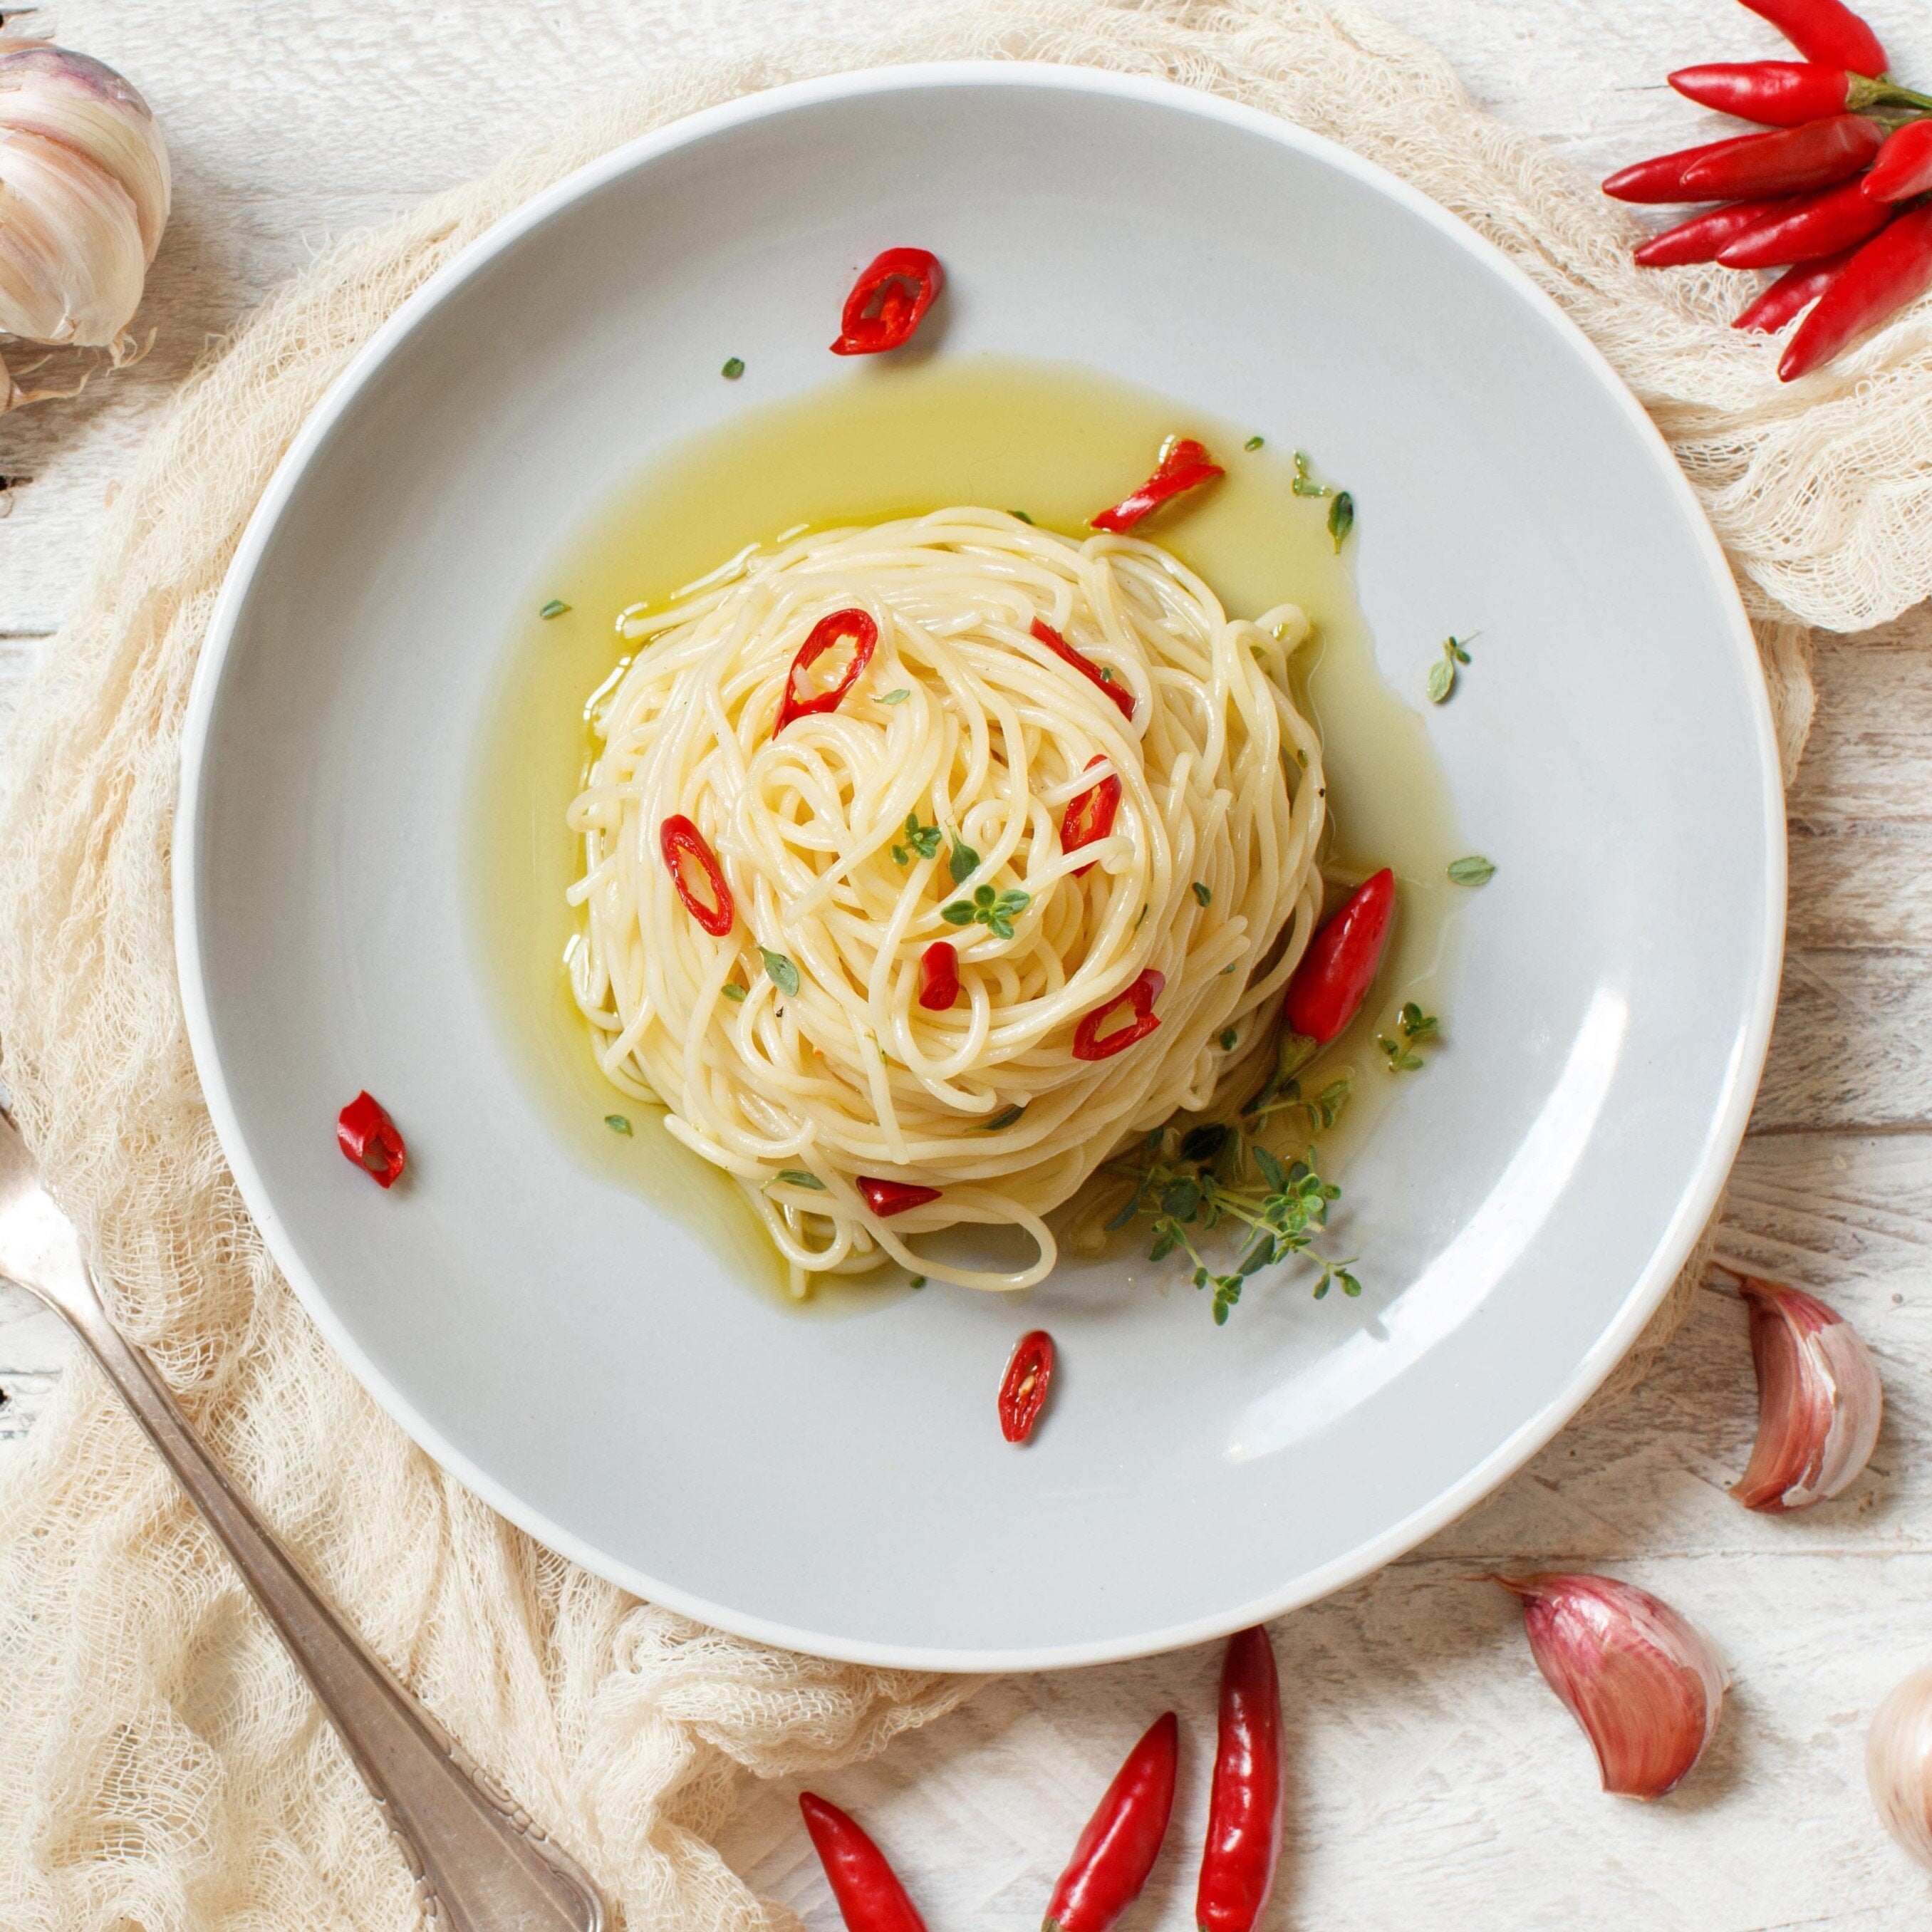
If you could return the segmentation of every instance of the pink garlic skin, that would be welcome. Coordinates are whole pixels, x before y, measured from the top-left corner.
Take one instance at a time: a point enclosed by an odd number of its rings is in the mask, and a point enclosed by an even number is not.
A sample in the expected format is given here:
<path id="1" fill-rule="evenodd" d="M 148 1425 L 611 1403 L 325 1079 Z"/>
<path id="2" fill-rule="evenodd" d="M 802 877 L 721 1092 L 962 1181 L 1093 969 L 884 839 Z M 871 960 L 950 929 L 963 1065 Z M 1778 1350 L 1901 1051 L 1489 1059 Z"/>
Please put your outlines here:
<path id="1" fill-rule="evenodd" d="M 1868 1731 L 1866 1758 L 1868 1784 L 1874 1804 L 1893 1838 L 1921 1864 L 1932 1869 L 1932 1670 L 1922 1670 L 1897 1685 L 1880 1704 Z"/>
<path id="2" fill-rule="evenodd" d="M 1672 1790 L 1696 1765 L 1716 1730 L 1728 1676 L 1707 1639 L 1686 1619 L 1649 1593 L 1616 1580 L 1587 1574 L 1546 1573 L 1519 1578 L 1494 1578 L 1522 1601 L 1526 1631 L 1539 1670 L 1580 1724 L 1596 1752 L 1605 1791 L 1648 1801 Z"/>
<path id="3" fill-rule="evenodd" d="M 1882 1388 L 1875 1360 L 1862 1337 L 1828 1304 L 1787 1286 L 1746 1276 L 1739 1279 L 1739 1292 L 1749 1306 L 1751 1346 L 1760 1389 L 1759 1431 L 1747 1468 L 1730 1492 L 1748 1508 L 1770 1514 L 1797 1509 L 1840 1495 L 1862 1471 L 1875 1446 L 1882 1416 Z"/>

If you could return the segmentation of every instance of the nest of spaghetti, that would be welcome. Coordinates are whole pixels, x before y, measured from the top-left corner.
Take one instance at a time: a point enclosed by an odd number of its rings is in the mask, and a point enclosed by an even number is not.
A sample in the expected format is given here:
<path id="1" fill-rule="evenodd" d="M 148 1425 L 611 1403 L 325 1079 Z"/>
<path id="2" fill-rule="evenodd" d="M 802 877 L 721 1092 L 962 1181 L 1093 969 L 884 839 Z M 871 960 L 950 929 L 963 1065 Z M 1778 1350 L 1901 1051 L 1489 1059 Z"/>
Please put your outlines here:
<path id="1" fill-rule="evenodd" d="M 664 1110 L 668 1131 L 742 1184 L 803 1293 L 814 1276 L 899 1264 L 915 1273 L 986 1289 L 1028 1287 L 1051 1271 L 1057 1246 L 1047 1220 L 1123 1142 L 1262 1075 L 1286 985 L 1320 914 L 1324 789 L 1319 737 L 1294 702 L 1288 662 L 1309 627 L 1294 606 L 1232 620 L 1203 581 L 1160 546 L 1125 535 L 1067 538 L 995 510 L 958 508 L 746 553 L 658 610 L 626 616 L 635 650 L 591 701 L 598 752 L 569 818 L 584 845 L 571 982 L 613 1084 Z M 920 1238 L 962 1225 L 1022 1228 L 1036 1252 L 1019 1268 L 921 1251 Z"/>

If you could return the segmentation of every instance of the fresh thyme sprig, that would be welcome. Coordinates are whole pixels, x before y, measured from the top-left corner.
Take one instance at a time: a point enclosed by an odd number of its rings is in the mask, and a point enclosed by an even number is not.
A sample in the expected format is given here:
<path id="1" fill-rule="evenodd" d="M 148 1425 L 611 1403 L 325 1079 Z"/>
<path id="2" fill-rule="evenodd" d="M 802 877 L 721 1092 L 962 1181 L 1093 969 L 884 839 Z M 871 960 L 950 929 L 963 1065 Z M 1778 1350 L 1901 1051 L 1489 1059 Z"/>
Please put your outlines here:
<path id="1" fill-rule="evenodd" d="M 1411 1001 L 1402 1005 L 1397 1019 L 1398 1038 L 1378 1034 L 1377 1043 L 1386 1056 L 1390 1072 L 1420 1070 L 1424 1064 L 1423 1059 L 1412 1050 L 1416 1042 L 1439 1039 L 1439 1022 L 1438 1017 L 1425 1012 L 1417 1003 Z"/>
<path id="2" fill-rule="evenodd" d="M 895 862 L 902 866 L 908 865 L 913 854 L 926 860 L 937 856 L 943 836 L 938 824 L 921 825 L 916 810 L 908 814 L 905 824 L 906 844 L 893 844 L 890 850 Z"/>
<path id="3" fill-rule="evenodd" d="M 1457 687 L 1459 666 L 1468 666 L 1472 661 L 1466 644 L 1471 640 L 1450 635 L 1444 640 L 1442 656 L 1431 668 L 1426 682 L 1426 694 L 1430 702 L 1438 705 L 1446 702 Z"/>
<path id="4" fill-rule="evenodd" d="M 1209 1122 L 1186 1131 L 1169 1158 L 1168 1129 L 1156 1129 L 1143 1145 L 1144 1161 L 1114 1166 L 1136 1183 L 1129 1199 L 1107 1224 L 1109 1229 L 1121 1228 L 1140 1214 L 1151 1218 L 1150 1260 L 1160 1260 L 1179 1249 L 1192 1264 L 1192 1286 L 1214 1290 L 1213 1319 L 1223 1325 L 1250 1278 L 1265 1266 L 1304 1255 L 1321 1268 L 1312 1292 L 1318 1300 L 1337 1285 L 1347 1296 L 1359 1296 L 1362 1286 L 1353 1272 L 1354 1258 L 1337 1261 L 1318 1250 L 1314 1243 L 1340 1190 L 1322 1179 L 1312 1149 L 1286 1167 L 1273 1152 L 1226 1124 Z M 1246 1228 L 1246 1243 L 1232 1271 L 1215 1272 L 1196 1245 L 1194 1232 L 1211 1232 L 1226 1221 Z"/>

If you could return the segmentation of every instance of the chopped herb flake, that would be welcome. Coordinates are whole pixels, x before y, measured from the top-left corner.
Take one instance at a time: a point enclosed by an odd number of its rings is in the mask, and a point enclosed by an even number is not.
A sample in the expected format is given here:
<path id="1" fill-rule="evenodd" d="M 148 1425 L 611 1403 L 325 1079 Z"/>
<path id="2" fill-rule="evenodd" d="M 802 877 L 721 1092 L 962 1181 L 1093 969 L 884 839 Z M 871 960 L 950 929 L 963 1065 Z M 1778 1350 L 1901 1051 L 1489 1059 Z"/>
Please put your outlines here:
<path id="1" fill-rule="evenodd" d="M 722 989 L 722 995 L 724 998 L 734 1003 L 741 1003 L 747 998 L 748 988 L 736 982 L 726 982 Z"/>
<path id="2" fill-rule="evenodd" d="M 1478 887 L 1487 883 L 1498 870 L 1494 862 L 1480 854 L 1471 854 L 1452 861 L 1447 868 L 1447 876 L 1451 882 L 1467 887 Z"/>
<path id="3" fill-rule="evenodd" d="M 900 688 L 879 696 L 878 702 L 888 705 L 897 705 L 907 700 L 911 694 L 908 688 Z"/>
<path id="4" fill-rule="evenodd" d="M 1198 880 L 1192 883 L 1192 890 L 1199 904 L 1204 908 L 1210 904 L 1213 896 L 1212 889 L 1204 883 Z"/>
<path id="5" fill-rule="evenodd" d="M 1016 1103 L 1005 1108 L 984 1124 L 981 1130 L 988 1132 L 999 1131 L 1016 1123 L 1026 1111 L 1026 1103 Z"/>
<path id="6" fill-rule="evenodd" d="M 1244 446 L 1245 450 L 1252 452 L 1263 447 L 1264 439 L 1261 434 L 1256 434 L 1247 439 Z"/>
<path id="7" fill-rule="evenodd" d="M 1472 661 L 1464 641 L 1450 635 L 1444 642 L 1442 656 L 1431 668 L 1426 682 L 1426 694 L 1432 703 L 1440 704 L 1446 701 L 1457 686 L 1459 665 L 1468 665 Z"/>
<path id="8" fill-rule="evenodd" d="M 561 599 L 553 598 L 544 603 L 540 608 L 538 614 L 542 620 L 548 620 L 568 612 L 573 607 Z"/>
<path id="9" fill-rule="evenodd" d="M 1238 1028 L 1231 1025 L 1223 1030 L 1220 1036 L 1220 1044 L 1223 1052 L 1232 1052 L 1238 1044 L 1240 1037 Z"/>
<path id="10" fill-rule="evenodd" d="M 1034 525 L 1034 520 L 1024 510 L 1015 509 L 1010 511 L 1009 514 L 1016 519 L 1029 526 Z"/>
<path id="11" fill-rule="evenodd" d="M 789 996 L 797 995 L 800 988 L 800 979 L 796 965 L 787 956 L 760 946 L 759 949 L 766 973 L 780 992 Z"/>
<path id="12" fill-rule="evenodd" d="M 909 1278 L 908 1285 L 910 1288 L 916 1290 L 922 1288 L 927 1285 L 928 1277 L 922 1274 L 913 1276 Z"/>
<path id="13" fill-rule="evenodd" d="M 631 1136 L 633 1132 L 632 1124 L 627 1118 L 620 1114 L 614 1114 L 604 1117 L 604 1124 L 614 1132 L 626 1136 Z"/>
<path id="14" fill-rule="evenodd" d="M 734 356 L 730 358 L 723 364 L 721 374 L 728 380 L 736 380 L 745 374 L 746 364 L 742 358 Z"/>
<path id="15" fill-rule="evenodd" d="M 781 1184 L 814 1191 L 825 1191 L 825 1183 L 808 1171 L 788 1169 L 778 1172 L 766 1186 Z"/>
<path id="16" fill-rule="evenodd" d="M 1345 490 L 1334 495 L 1326 521 L 1336 553 L 1339 554 L 1352 527 L 1354 519 L 1354 507 L 1351 494 Z"/>
<path id="17" fill-rule="evenodd" d="M 1310 475 L 1310 460 L 1305 451 L 1296 450 L 1293 459 L 1295 474 L 1292 486 L 1294 494 L 1304 496 L 1322 497 L 1332 494 L 1328 487 L 1315 482 Z"/>

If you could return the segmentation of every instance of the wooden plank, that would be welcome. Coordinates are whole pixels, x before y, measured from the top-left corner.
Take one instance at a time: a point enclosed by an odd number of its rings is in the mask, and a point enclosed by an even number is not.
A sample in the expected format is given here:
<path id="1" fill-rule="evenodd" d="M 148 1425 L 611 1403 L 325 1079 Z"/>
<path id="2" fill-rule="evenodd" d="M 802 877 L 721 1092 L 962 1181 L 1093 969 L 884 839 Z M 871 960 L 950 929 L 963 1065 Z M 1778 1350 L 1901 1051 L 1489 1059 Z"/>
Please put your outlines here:
<path id="1" fill-rule="evenodd" d="M 1774 1037 L 1752 1121 L 1754 1132 L 1907 1127 L 1932 1120 L 1932 977 L 1922 954 L 1910 950 L 1881 952 L 1820 947 L 1787 954 Z"/>

